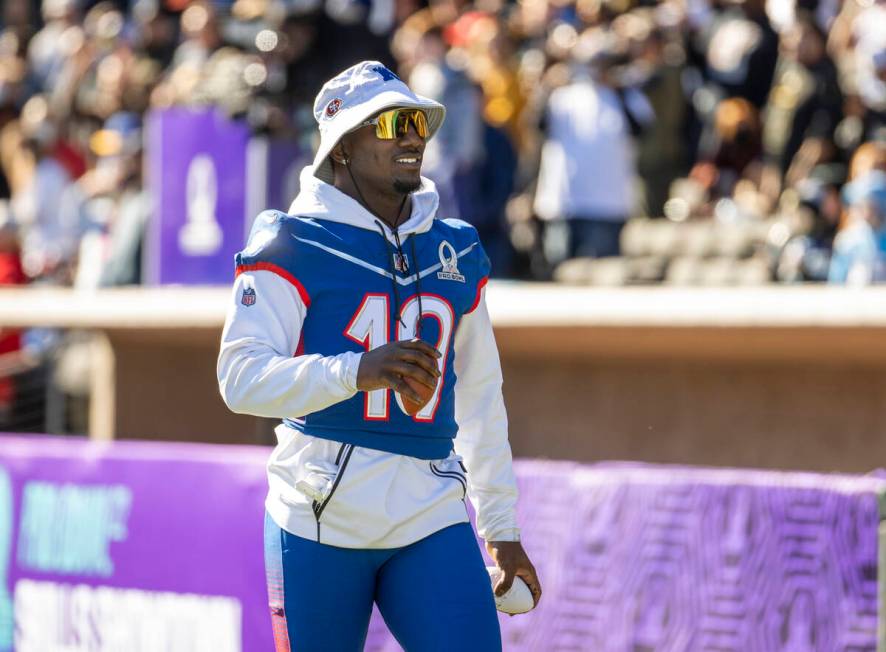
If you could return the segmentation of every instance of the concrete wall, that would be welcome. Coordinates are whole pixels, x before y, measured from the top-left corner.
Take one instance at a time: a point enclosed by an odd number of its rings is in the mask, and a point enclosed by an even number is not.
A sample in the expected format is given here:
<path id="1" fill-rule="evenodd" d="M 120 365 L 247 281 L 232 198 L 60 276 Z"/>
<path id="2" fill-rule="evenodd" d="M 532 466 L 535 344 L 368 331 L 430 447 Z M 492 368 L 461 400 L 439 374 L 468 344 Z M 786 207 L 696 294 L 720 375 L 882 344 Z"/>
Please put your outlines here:
<path id="1" fill-rule="evenodd" d="M 508 405 L 513 449 L 518 456 L 594 461 L 611 459 L 727 466 L 864 472 L 886 465 L 886 391 L 885 368 L 806 364 L 761 364 L 606 361 L 592 363 L 568 361 L 545 362 L 518 359 L 504 361 L 505 394 Z"/>
<path id="2" fill-rule="evenodd" d="M 516 456 L 589 461 L 616 459 L 665 463 L 864 472 L 886 463 L 886 365 L 828 360 L 744 361 L 720 357 L 687 360 L 663 355 L 640 358 L 613 351 L 605 355 L 531 353 L 509 346 L 515 334 L 499 336 L 513 450 Z M 112 333 L 110 338 L 115 357 L 114 433 L 119 437 L 240 443 L 273 443 L 273 422 L 229 413 L 217 393 L 214 369 L 218 332 L 192 332 L 168 338 L 155 334 Z M 541 331 L 516 335 L 524 343 L 542 335 Z M 661 345 L 667 348 L 673 332 L 660 334 Z M 830 333 L 821 333 L 820 346 L 826 347 Z M 600 343 L 603 337 L 591 331 L 585 334 Z"/>
<path id="3" fill-rule="evenodd" d="M 591 461 L 616 459 L 666 463 L 865 472 L 886 464 L 886 291 L 838 294 L 827 290 L 706 291 L 630 290 L 615 292 L 510 284 L 491 288 L 489 302 L 503 364 L 512 446 L 516 456 Z M 0 324 L 43 323 L 57 313 L 59 326 L 71 322 L 104 333 L 106 346 L 97 348 L 93 383 L 92 436 L 242 443 L 273 443 L 272 421 L 230 414 L 217 394 L 214 365 L 228 291 L 208 289 L 188 300 L 189 289 L 144 290 L 123 310 L 119 294 L 104 294 L 87 307 L 63 304 L 83 299 L 54 295 L 55 310 L 18 294 L 15 312 L 0 295 Z M 180 312 L 162 315 L 163 306 L 179 306 Z"/>

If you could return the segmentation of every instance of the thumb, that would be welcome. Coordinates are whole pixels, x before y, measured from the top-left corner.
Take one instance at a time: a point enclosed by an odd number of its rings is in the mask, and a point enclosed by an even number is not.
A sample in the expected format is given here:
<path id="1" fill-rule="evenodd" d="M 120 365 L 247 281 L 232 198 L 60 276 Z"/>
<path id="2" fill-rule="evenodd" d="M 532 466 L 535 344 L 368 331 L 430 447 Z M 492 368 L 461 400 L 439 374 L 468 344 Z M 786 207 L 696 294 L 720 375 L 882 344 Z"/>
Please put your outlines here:
<path id="1" fill-rule="evenodd" d="M 498 597 L 500 597 L 506 593 L 511 587 L 513 583 L 515 575 L 513 571 L 508 572 L 501 568 L 498 580 L 494 588 L 494 594 Z"/>

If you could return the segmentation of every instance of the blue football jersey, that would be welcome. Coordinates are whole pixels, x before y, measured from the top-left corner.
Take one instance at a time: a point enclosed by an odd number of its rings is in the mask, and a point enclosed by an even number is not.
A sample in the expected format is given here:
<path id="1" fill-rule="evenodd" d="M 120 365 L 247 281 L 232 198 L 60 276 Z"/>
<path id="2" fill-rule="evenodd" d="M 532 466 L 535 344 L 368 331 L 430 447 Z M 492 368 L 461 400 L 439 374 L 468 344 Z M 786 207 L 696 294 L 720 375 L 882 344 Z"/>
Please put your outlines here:
<path id="1" fill-rule="evenodd" d="M 248 245 L 236 258 L 237 271 L 270 270 L 294 284 L 307 308 L 296 354 L 336 355 L 346 351 L 364 352 L 391 341 L 409 339 L 418 335 L 440 351 L 441 378 L 430 401 L 414 417 L 405 413 L 398 393 L 387 389 L 363 392 L 320 411 L 286 420 L 287 424 L 308 435 L 425 459 L 442 459 L 450 453 L 457 430 L 454 414 L 455 401 L 454 342 L 460 319 L 476 307 L 489 272 L 489 262 L 473 226 L 459 220 L 434 219 L 428 231 L 405 236 L 400 251 L 378 232 L 330 220 L 294 217 L 272 210 L 259 215 Z"/>

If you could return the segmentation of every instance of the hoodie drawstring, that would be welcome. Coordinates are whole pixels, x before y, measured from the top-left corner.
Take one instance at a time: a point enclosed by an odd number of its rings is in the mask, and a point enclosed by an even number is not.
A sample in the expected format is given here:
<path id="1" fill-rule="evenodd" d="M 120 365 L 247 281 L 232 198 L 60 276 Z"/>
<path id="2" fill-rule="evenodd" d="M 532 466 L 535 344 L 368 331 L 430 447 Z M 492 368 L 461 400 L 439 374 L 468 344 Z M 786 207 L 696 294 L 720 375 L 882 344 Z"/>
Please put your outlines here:
<path id="1" fill-rule="evenodd" d="M 400 298 L 397 280 L 397 266 L 394 261 L 401 261 L 404 273 L 410 270 L 409 262 L 403 251 L 398 230 L 392 229 L 397 247 L 391 246 L 385 234 L 383 224 L 377 220 L 375 222 L 386 245 L 386 250 L 390 247 L 391 253 L 389 269 L 391 273 L 394 299 L 394 321 L 399 322 L 405 329 L 406 325 L 402 319 Z M 414 235 L 411 241 L 414 270 L 413 275 L 415 280 L 418 298 L 419 310 L 419 317 L 416 323 L 415 336 L 420 338 L 423 312 L 420 281 L 420 277 L 418 272 Z"/>
<path id="2" fill-rule="evenodd" d="M 405 272 L 409 272 L 409 263 L 403 251 L 397 227 L 400 217 L 409 195 L 405 194 L 395 217 L 395 225 L 392 229 L 396 244 L 396 248 L 392 256 L 390 265 L 394 298 L 394 321 L 399 322 L 405 329 L 406 325 L 402 320 L 401 307 L 397 279 L 397 267 L 395 260 L 399 262 Z M 423 313 L 420 283 L 418 269 L 414 273 L 418 296 L 419 310 L 419 317 L 416 323 L 415 336 L 420 338 Z M 367 210 L 375 215 L 362 193 L 350 168 L 350 164 L 346 161 L 345 166 L 362 203 Z M 389 244 L 382 224 L 377 218 L 375 221 L 386 244 Z M 413 234 L 412 245 L 413 262 L 417 266 L 417 259 L 415 253 L 414 235 Z"/>
<path id="3" fill-rule="evenodd" d="M 387 253 L 390 245 L 384 231 L 384 227 L 380 221 L 376 220 L 375 222 L 379 229 L 381 235 L 385 244 L 386 253 L 386 257 L 389 261 L 389 268 L 391 275 L 392 284 L 394 299 L 394 310 L 393 314 L 395 322 L 398 322 L 405 327 L 405 324 L 402 319 L 399 293 L 396 273 L 397 273 L 395 261 L 398 252 L 396 248 L 390 247 L 393 250 L 390 258 Z"/>
<path id="4" fill-rule="evenodd" d="M 423 315 L 422 298 L 420 276 L 418 268 L 415 244 L 415 236 L 414 233 L 410 240 L 413 263 L 415 266 L 415 279 L 419 310 L 419 316 L 416 325 L 416 337 L 421 339 L 421 331 Z"/>

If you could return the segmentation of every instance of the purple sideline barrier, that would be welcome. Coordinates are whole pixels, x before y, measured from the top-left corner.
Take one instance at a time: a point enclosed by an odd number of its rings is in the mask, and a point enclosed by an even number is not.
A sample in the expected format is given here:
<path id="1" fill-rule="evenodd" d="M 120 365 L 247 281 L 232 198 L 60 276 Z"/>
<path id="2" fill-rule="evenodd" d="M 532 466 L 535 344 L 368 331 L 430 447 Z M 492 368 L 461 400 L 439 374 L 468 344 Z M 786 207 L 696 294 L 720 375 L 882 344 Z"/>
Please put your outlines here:
<path id="1" fill-rule="evenodd" d="M 526 616 L 501 619 L 506 650 L 531 652 L 577 650 L 608 652 L 716 650 L 748 652 L 845 652 L 877 649 L 878 500 L 886 488 L 882 478 L 613 464 L 518 461 L 516 466 L 521 492 L 520 515 L 526 547 L 537 565 L 546 590 L 540 608 Z M 73 438 L 8 436 L 0 438 L 0 650 L 11 650 L 15 630 L 18 651 L 93 650 L 273 651 L 265 594 L 261 538 L 266 448 L 135 442 L 95 443 Z M 365 650 L 379 652 L 399 650 L 375 614 Z"/>
<path id="2" fill-rule="evenodd" d="M 93 443 L 79 438 L 37 437 L 1 437 L 0 450 L 0 650 L 9 650 L 12 643 L 11 605 L 14 609 L 17 651 L 82 650 L 164 650 L 232 652 L 273 649 L 263 570 L 262 542 L 265 448 L 136 442 Z"/>

